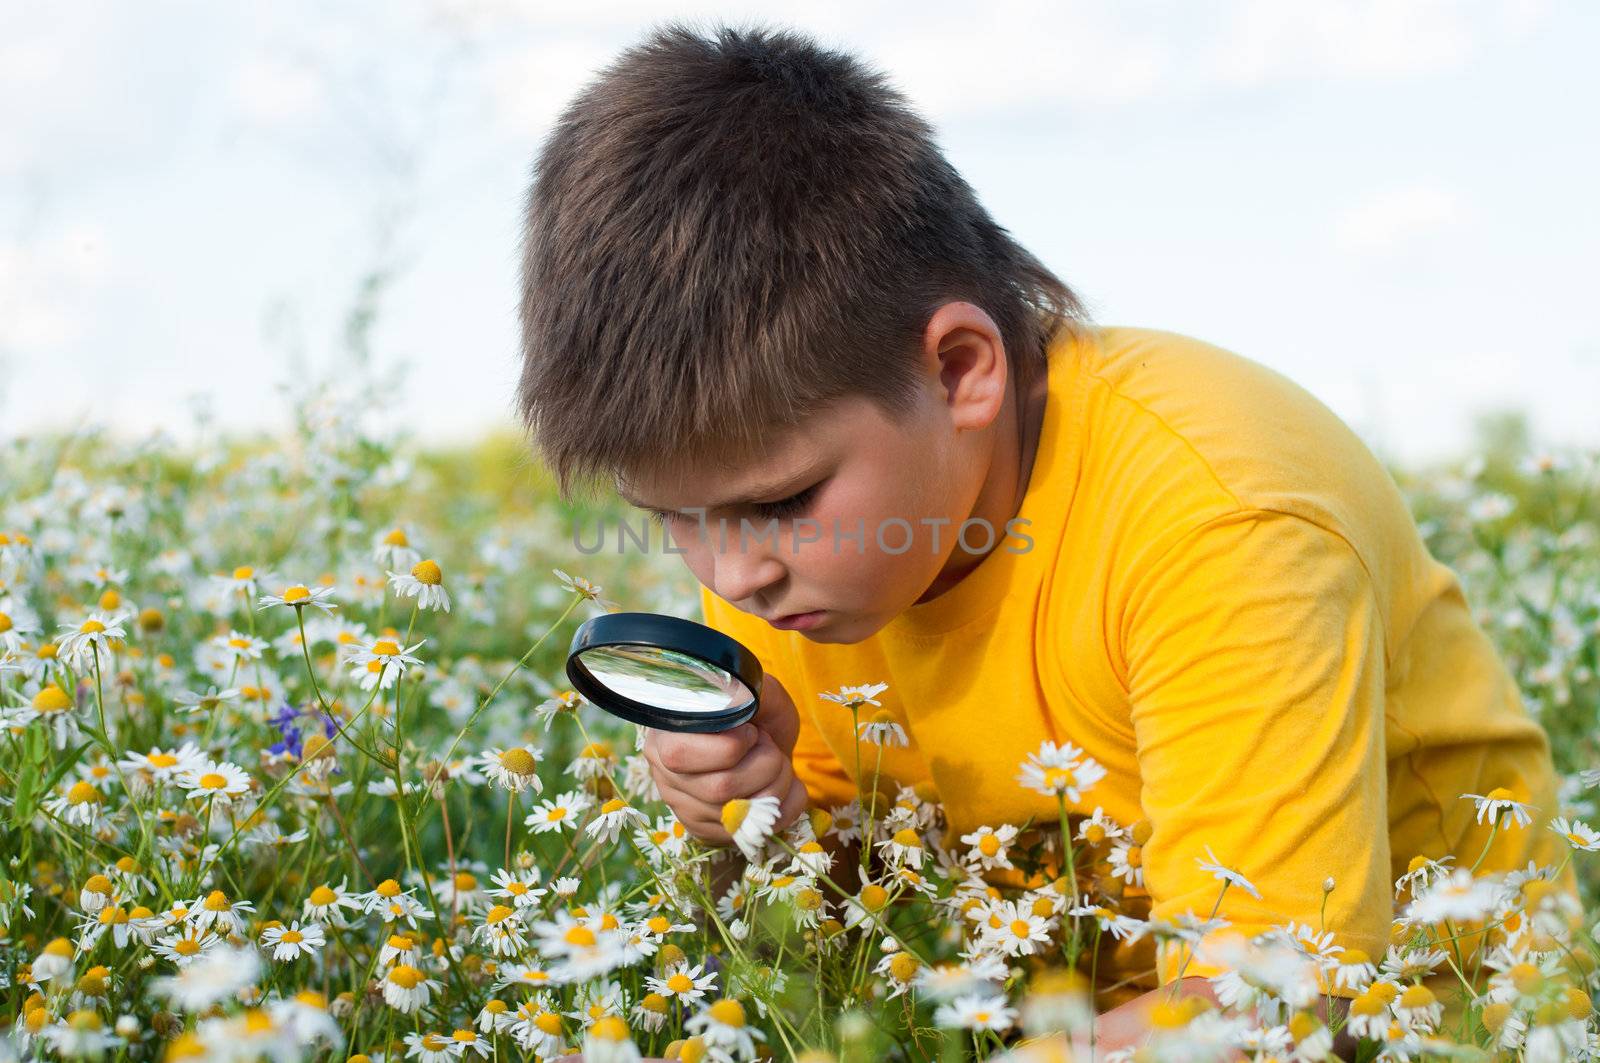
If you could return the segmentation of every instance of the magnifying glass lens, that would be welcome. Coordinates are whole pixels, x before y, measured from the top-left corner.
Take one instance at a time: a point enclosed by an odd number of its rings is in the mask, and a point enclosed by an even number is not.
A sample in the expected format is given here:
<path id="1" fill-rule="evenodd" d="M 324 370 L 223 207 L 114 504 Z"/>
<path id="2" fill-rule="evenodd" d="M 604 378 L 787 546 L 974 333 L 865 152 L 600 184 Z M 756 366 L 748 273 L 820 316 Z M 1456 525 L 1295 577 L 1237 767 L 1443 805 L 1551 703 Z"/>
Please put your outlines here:
<path id="1" fill-rule="evenodd" d="M 624 720 L 660 729 L 693 732 L 723 731 L 749 720 L 757 710 L 763 668 L 753 654 L 738 642 L 706 626 L 680 618 L 646 613 L 609 613 L 589 619 L 579 628 L 570 647 L 566 671 L 575 688 L 592 702 Z"/>
<path id="2" fill-rule="evenodd" d="M 722 713 L 752 700 L 753 694 L 742 681 L 725 670 L 700 659 L 664 647 L 641 645 L 618 645 L 581 651 L 581 660 L 593 678 L 611 690 L 632 700 L 654 706 L 666 711 L 696 714 Z"/>

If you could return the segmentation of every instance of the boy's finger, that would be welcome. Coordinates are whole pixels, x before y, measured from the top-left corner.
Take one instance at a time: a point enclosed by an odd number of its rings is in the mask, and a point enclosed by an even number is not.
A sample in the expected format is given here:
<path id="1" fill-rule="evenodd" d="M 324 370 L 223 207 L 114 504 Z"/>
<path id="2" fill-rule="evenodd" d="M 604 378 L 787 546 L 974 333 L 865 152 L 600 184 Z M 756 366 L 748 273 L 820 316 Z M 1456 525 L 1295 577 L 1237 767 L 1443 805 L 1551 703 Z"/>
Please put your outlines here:
<path id="1" fill-rule="evenodd" d="M 721 806 L 732 799 L 758 797 L 782 779 L 789 762 L 766 738 L 732 770 L 680 776 L 673 779 L 674 785 L 692 797 L 715 808 L 720 816 Z"/>
<path id="2" fill-rule="evenodd" d="M 647 758 L 666 770 L 678 775 L 725 771 L 734 767 L 757 742 L 760 732 L 749 722 L 725 732 L 704 734 L 681 734 L 654 730 L 647 743 Z"/>

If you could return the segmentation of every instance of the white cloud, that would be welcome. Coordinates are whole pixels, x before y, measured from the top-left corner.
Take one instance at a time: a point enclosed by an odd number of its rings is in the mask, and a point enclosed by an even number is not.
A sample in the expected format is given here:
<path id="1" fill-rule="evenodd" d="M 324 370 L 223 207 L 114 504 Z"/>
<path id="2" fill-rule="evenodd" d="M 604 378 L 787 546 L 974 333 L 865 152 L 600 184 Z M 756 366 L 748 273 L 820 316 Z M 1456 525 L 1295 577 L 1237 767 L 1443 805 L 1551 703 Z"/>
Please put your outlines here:
<path id="1" fill-rule="evenodd" d="M 1334 219 L 1332 237 L 1335 247 L 1352 254 L 1380 254 L 1460 225 L 1468 216 L 1469 211 L 1462 194 L 1437 184 L 1419 183 L 1380 191 L 1343 211 Z"/>
<path id="2" fill-rule="evenodd" d="M 1462 63 L 1477 46 L 1471 26 L 1481 22 L 1462 4 L 1431 0 L 1356 0 L 1333 2 L 1322 0 L 1250 0 L 1237 6 L 1219 47 L 1209 57 L 1210 74 L 1225 85 L 1259 87 L 1272 81 L 1324 77 L 1390 77 L 1427 72 Z"/>
<path id="3" fill-rule="evenodd" d="M 64 225 L 41 240 L 0 242 L 0 350 L 36 353 L 60 349 L 81 335 L 81 308 L 91 302 L 96 287 L 113 273 L 105 232 L 99 225 L 83 220 Z"/>
<path id="4" fill-rule="evenodd" d="M 259 122 L 275 124 L 303 118 L 319 108 L 324 98 L 324 88 L 318 75 L 305 65 L 295 65 L 265 56 L 255 56 L 242 63 L 233 76 L 231 88 L 233 99 L 246 116 Z"/>

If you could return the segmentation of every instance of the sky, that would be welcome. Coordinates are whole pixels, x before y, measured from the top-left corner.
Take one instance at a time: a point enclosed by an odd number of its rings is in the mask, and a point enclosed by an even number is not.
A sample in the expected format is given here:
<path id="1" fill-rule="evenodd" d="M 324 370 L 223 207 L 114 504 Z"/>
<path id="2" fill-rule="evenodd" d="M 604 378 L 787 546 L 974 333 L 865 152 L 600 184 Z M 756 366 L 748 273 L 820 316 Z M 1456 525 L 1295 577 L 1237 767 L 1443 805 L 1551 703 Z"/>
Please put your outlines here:
<path id="1" fill-rule="evenodd" d="M 132 436 L 163 427 L 181 439 L 192 429 L 197 396 L 224 428 L 278 430 L 287 423 L 279 382 L 346 370 L 345 322 L 363 277 L 383 269 L 370 350 L 403 384 L 393 412 L 428 442 L 457 442 L 514 421 L 518 216 L 538 147 L 558 111 L 609 60 L 665 19 L 794 27 L 882 69 L 936 127 L 941 145 L 996 219 L 1084 297 L 1096 321 L 1185 332 L 1282 371 L 1326 403 L 1390 461 L 1448 458 L 1467 445 L 1476 415 L 1522 408 L 1547 445 L 1600 445 L 1599 138 L 1600 6 L 1583 0 L 1315 2 L 940 3 L 677 4 L 642 0 L 575 5 L 479 0 L 39 5 L 0 1 L 0 436 L 95 423 Z"/>

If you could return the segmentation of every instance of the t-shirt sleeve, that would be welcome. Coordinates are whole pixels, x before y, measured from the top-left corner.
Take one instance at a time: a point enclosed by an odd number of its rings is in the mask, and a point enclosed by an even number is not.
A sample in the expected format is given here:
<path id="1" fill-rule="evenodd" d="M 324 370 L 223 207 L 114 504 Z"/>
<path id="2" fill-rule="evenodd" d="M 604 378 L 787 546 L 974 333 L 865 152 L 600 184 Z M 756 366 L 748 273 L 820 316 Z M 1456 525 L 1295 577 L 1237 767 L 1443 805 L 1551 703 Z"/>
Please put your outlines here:
<path id="1" fill-rule="evenodd" d="M 1382 956 L 1392 916 L 1384 740 L 1386 659 L 1383 617 L 1368 570 L 1346 539 L 1304 518 L 1259 509 L 1220 516 L 1184 533 L 1132 579 L 1124 605 L 1122 634 L 1145 815 L 1153 829 L 1141 856 L 1155 919 L 1190 911 L 1203 919 L 1217 903 L 1223 883 L 1199 864 L 1214 861 L 1243 875 L 1261 893 L 1259 900 L 1239 885 L 1226 889 L 1216 914 L 1246 936 L 1292 921 L 1332 933 L 1337 944 Z M 1160 956 L 1158 975 L 1163 983 L 1185 975 L 1212 975 L 1221 969 L 1170 945 Z M 1334 880 L 1323 916 L 1324 882 Z"/>
<path id="2" fill-rule="evenodd" d="M 839 806 L 856 798 L 857 788 L 832 749 L 827 745 L 815 722 L 817 692 L 804 688 L 800 673 L 782 642 L 778 631 L 759 618 L 742 612 L 702 585 L 700 592 L 703 616 L 707 625 L 736 639 L 756 654 L 766 672 L 779 681 L 794 702 L 799 716 L 799 727 L 792 757 L 795 773 L 805 787 L 813 805 Z"/>

